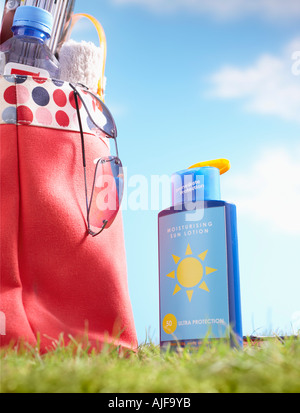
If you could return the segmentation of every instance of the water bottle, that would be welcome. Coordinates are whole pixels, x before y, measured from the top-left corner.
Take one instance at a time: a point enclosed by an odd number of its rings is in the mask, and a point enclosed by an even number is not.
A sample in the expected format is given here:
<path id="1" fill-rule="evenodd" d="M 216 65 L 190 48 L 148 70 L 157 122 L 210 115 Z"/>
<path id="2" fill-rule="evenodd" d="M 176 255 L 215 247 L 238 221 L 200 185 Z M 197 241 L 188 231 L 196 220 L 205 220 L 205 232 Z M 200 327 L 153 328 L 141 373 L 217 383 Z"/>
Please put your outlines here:
<path id="1" fill-rule="evenodd" d="M 9 75 L 26 75 L 38 77 L 55 78 L 59 78 L 59 63 L 46 44 L 51 36 L 53 21 L 52 14 L 43 9 L 32 6 L 21 6 L 16 11 L 12 27 L 13 37 L 0 46 L 0 74 Z"/>

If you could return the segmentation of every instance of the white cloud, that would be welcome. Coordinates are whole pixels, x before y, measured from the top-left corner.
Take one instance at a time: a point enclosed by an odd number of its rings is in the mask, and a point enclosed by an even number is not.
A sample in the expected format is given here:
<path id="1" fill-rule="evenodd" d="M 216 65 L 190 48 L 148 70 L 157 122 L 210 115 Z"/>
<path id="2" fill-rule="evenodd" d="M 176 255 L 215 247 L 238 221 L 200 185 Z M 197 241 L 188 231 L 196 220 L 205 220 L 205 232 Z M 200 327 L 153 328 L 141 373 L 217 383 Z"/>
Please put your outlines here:
<path id="1" fill-rule="evenodd" d="M 208 15 L 218 18 L 225 19 L 230 18 L 236 18 L 251 15 L 257 15 L 263 18 L 270 19 L 296 18 L 300 17 L 300 2 L 297 0 L 216 0 L 111 0 L 116 4 L 122 5 L 135 4 L 146 7 L 150 10 L 163 13 L 168 12 L 180 12 L 184 11 Z"/>
<path id="2" fill-rule="evenodd" d="M 267 224 L 272 228 L 289 234 L 300 235 L 300 161 L 300 147 L 296 147 L 295 150 L 289 150 L 285 147 L 278 147 L 264 150 L 258 159 L 251 167 L 247 168 L 247 172 L 241 175 L 228 177 L 225 182 L 224 192 L 236 203 L 240 215 Z"/>
<path id="3" fill-rule="evenodd" d="M 280 56 L 274 56 L 266 54 L 259 57 L 253 64 L 248 67 L 242 68 L 234 66 L 225 66 L 215 73 L 210 78 L 212 89 L 208 95 L 215 97 L 226 99 L 243 99 L 245 108 L 250 111 L 262 114 L 276 115 L 287 120 L 294 120 L 300 123 L 300 39 L 295 39 L 288 45 Z"/>

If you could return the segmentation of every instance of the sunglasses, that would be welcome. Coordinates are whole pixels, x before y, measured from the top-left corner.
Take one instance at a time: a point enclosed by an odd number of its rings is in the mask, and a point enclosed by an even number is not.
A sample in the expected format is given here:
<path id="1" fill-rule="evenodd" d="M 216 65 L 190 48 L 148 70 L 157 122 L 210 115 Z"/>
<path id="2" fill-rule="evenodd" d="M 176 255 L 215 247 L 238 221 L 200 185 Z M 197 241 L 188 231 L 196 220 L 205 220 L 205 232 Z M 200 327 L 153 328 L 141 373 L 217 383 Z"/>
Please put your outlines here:
<path id="1" fill-rule="evenodd" d="M 94 237 L 98 235 L 105 229 L 110 227 L 118 213 L 123 196 L 124 188 L 124 176 L 122 164 L 119 158 L 116 138 L 117 136 L 117 129 L 113 118 L 109 110 L 100 99 L 100 98 L 82 85 L 78 86 L 70 83 L 70 87 L 73 88 L 81 140 L 85 187 L 85 193 L 87 213 L 87 221 L 88 233 Z M 114 141 L 115 145 L 116 156 L 107 156 L 97 159 L 95 169 L 92 190 L 90 198 L 88 196 L 84 136 L 80 111 L 79 101 L 81 101 L 82 105 L 86 111 L 90 121 L 96 132 L 100 131 L 105 134 L 105 138 Z M 100 109 L 96 111 L 93 109 L 96 105 Z"/>

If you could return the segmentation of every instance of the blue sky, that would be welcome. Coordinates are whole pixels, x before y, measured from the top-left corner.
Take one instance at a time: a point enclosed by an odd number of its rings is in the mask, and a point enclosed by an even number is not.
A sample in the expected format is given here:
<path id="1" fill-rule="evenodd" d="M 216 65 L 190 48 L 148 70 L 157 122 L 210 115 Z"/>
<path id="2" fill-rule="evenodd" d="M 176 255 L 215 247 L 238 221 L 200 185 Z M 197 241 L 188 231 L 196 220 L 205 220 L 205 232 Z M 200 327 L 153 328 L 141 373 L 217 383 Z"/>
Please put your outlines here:
<path id="1" fill-rule="evenodd" d="M 159 336 L 157 216 L 160 209 L 168 207 L 168 194 L 164 197 L 152 188 L 152 192 L 160 202 L 159 208 L 132 210 L 128 205 L 128 197 L 133 196 L 137 188 L 132 177 L 143 176 L 148 185 L 149 205 L 151 198 L 151 176 L 170 175 L 197 162 L 219 158 L 228 158 L 233 168 L 222 178 L 222 199 L 237 204 L 239 240 L 242 310 L 244 334 L 291 333 L 300 328 L 300 272 L 299 268 L 300 226 L 300 73 L 300 51 L 300 4 L 293 0 L 281 1 L 209 0 L 88 0 L 76 0 L 76 12 L 90 13 L 100 21 L 106 33 L 108 50 L 106 69 L 106 103 L 115 117 L 119 134 L 118 140 L 120 156 L 127 169 L 129 183 L 127 200 L 123 213 L 128 266 L 128 282 L 139 341 L 143 342 L 147 335 L 157 343 Z M 96 33 L 87 21 L 81 21 L 72 36 L 75 40 L 97 41 Z"/>

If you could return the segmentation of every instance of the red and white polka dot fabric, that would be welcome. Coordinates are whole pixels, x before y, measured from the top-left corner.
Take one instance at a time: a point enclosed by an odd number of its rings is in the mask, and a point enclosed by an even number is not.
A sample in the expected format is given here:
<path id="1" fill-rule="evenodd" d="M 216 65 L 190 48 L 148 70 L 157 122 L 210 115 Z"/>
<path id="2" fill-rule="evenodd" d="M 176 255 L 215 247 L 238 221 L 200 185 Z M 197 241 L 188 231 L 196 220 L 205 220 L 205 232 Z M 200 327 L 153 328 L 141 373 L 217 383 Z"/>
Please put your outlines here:
<path id="1" fill-rule="evenodd" d="M 12 124 L 38 126 L 50 128 L 67 130 L 78 131 L 79 127 L 74 94 L 73 90 L 68 83 L 58 80 L 25 76 L 0 76 L 4 79 L 0 83 L 0 124 Z M 93 116 L 98 116 L 97 120 L 99 124 L 104 126 L 106 122 L 105 118 L 101 114 L 100 109 L 95 100 L 89 95 L 86 96 L 89 103 L 89 110 L 93 111 Z M 81 101 L 79 101 L 83 129 L 85 133 L 93 133 L 95 128 L 82 105 Z"/>

